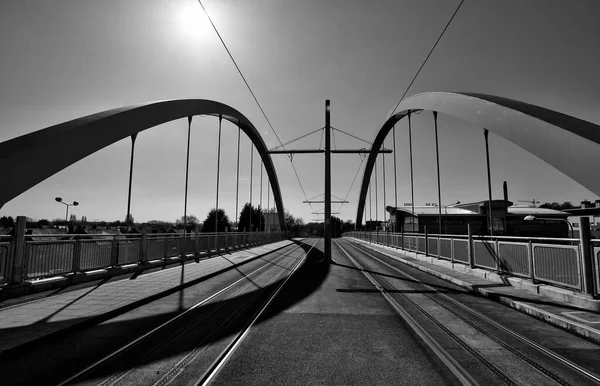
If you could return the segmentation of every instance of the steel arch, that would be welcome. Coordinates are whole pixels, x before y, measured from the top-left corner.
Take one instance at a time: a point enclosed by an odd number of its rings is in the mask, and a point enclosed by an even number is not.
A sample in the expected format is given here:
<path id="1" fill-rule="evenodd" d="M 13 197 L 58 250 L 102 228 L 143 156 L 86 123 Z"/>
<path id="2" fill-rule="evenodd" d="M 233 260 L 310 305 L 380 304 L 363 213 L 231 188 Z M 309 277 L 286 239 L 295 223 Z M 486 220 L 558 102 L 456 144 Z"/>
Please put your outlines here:
<path id="1" fill-rule="evenodd" d="M 458 92 L 430 92 L 414 95 L 404 100 L 399 106 L 399 112 L 388 118 L 376 135 L 368 159 L 362 181 L 355 226 L 361 224 L 368 187 L 377 154 L 373 150 L 379 150 L 384 140 L 395 124 L 407 115 L 409 111 L 424 110 L 435 111 L 458 118 L 486 129 L 508 140 L 546 162 L 596 194 L 600 195 L 600 179 L 595 169 L 600 163 L 600 126 L 554 111 L 530 104 L 501 97 L 483 94 Z"/>
<path id="2" fill-rule="evenodd" d="M 3 185 L 0 189 L 0 208 L 9 201 L 51 176 L 80 160 L 111 144 L 152 127 L 181 118 L 199 115 L 221 116 L 226 120 L 238 125 L 254 144 L 265 166 L 271 184 L 281 227 L 285 231 L 284 208 L 280 188 L 274 166 L 265 143 L 256 128 L 242 113 L 227 105 L 216 101 L 199 99 L 185 99 L 151 102 L 108 110 L 76 119 L 46 128 L 0 143 L 0 169 L 2 173 Z"/>

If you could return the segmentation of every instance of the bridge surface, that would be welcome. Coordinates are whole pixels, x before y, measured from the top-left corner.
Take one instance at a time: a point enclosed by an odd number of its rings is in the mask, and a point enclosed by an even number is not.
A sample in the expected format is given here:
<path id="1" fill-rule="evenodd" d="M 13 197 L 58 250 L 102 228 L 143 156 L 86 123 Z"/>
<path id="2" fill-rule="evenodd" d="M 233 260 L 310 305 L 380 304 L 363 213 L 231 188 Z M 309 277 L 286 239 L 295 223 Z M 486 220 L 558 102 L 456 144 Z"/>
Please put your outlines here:
<path id="1" fill-rule="evenodd" d="M 596 384 L 600 370 L 600 319 L 596 313 L 546 295 L 533 292 L 478 270 L 457 270 L 424 257 L 352 238 L 334 239 L 331 264 L 324 259 L 322 239 L 284 240 L 242 251 L 231 252 L 147 273 L 137 273 L 124 279 L 106 280 L 4 303 L 0 309 L 0 383 L 13 385 L 66 383 L 71 384 L 336 384 Z M 566 300 L 569 291 L 561 291 Z"/>

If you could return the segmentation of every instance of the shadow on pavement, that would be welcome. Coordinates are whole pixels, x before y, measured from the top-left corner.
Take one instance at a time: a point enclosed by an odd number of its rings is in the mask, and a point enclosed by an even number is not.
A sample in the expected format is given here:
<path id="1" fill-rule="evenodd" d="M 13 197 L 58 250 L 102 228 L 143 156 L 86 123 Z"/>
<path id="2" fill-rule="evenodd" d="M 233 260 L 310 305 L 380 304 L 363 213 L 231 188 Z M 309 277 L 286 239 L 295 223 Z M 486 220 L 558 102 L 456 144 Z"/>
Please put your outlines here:
<path id="1" fill-rule="evenodd" d="M 72 329 L 67 333 L 49 337 L 23 350 L 18 349 L 0 353 L 0 372 L 4 381 L 12 385 L 36 384 L 42 378 L 46 384 L 59 383 L 81 369 L 98 360 L 177 315 L 178 311 L 169 311 L 157 315 L 147 316 L 125 315 L 85 329 Z M 107 377 L 119 372 L 126 372 L 148 364 L 186 354 L 201 345 L 218 347 L 224 339 L 243 331 L 258 309 L 288 276 L 284 276 L 266 286 L 258 289 L 253 285 L 245 292 L 220 301 L 210 302 L 195 309 L 169 328 L 169 335 L 176 331 L 176 344 L 165 343 L 165 335 L 152 337 L 96 372 L 93 377 Z M 308 254 L 305 261 L 290 278 L 264 313 L 258 323 L 273 317 L 307 297 L 320 287 L 329 273 L 330 265 L 322 262 L 323 254 L 321 250 L 311 247 L 312 241 L 308 242 L 294 241 Z M 46 322 L 52 328 L 61 329 L 67 322 Z M 182 307 L 182 295 L 177 294 L 178 309 Z M 160 350 L 153 349 L 158 345 L 162 346 Z M 12 328 L 0 329 L 5 332 Z"/>

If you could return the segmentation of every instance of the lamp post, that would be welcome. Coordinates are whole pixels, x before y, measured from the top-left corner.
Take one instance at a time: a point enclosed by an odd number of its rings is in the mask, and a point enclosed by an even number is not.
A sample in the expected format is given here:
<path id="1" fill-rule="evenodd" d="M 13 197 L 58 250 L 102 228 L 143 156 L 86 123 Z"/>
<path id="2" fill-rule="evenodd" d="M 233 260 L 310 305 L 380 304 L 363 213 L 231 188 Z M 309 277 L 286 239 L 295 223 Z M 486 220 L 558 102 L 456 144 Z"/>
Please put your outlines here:
<path id="1" fill-rule="evenodd" d="M 55 201 L 64 205 L 66 205 L 66 212 L 65 221 L 68 222 L 68 216 L 69 206 L 77 206 L 80 204 L 76 201 L 72 201 L 74 202 L 70 204 L 63 201 L 61 197 L 57 197 L 56 196 Z"/>
<path id="2" fill-rule="evenodd" d="M 562 221 L 566 222 L 569 226 L 570 230 L 570 238 L 574 238 L 574 232 L 572 224 L 567 220 L 562 218 L 556 218 L 542 217 L 544 218 L 539 218 L 541 220 L 545 220 Z M 531 221 L 539 219 L 537 218 L 538 217 L 531 215 L 529 215 L 524 217 L 525 222 L 526 221 Z"/>

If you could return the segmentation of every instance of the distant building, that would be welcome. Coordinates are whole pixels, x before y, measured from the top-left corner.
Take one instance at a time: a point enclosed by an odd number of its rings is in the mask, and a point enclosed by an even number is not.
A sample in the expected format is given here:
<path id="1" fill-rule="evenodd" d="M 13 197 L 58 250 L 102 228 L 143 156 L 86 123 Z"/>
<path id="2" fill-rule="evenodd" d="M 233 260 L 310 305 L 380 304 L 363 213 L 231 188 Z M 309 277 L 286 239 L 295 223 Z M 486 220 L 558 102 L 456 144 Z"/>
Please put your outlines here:
<path id="1" fill-rule="evenodd" d="M 470 224 L 473 235 L 484 235 L 490 233 L 489 218 L 489 201 L 474 202 L 441 207 L 441 228 L 440 224 L 440 207 L 432 206 L 414 206 L 414 213 L 411 206 L 391 207 L 386 208 L 395 222 L 396 231 L 404 230 L 404 232 L 424 233 L 426 228 L 429 234 L 468 234 L 468 224 Z M 565 221 L 570 214 L 566 212 L 542 208 L 519 206 L 513 206 L 513 203 L 507 200 L 491 200 L 493 234 L 496 235 L 534 237 L 569 237 L 569 226 Z M 534 220 L 524 220 L 528 216 L 535 216 Z"/>
<path id="2" fill-rule="evenodd" d="M 584 200 L 579 208 L 568 209 L 562 210 L 569 214 L 568 221 L 572 224 L 574 232 L 574 237 L 579 237 L 580 225 L 581 217 L 589 217 L 591 237 L 595 239 L 600 239 L 600 200 L 596 200 L 593 204 L 590 201 Z"/>

